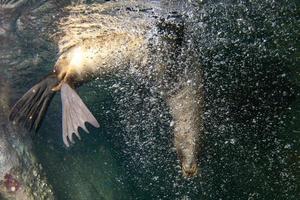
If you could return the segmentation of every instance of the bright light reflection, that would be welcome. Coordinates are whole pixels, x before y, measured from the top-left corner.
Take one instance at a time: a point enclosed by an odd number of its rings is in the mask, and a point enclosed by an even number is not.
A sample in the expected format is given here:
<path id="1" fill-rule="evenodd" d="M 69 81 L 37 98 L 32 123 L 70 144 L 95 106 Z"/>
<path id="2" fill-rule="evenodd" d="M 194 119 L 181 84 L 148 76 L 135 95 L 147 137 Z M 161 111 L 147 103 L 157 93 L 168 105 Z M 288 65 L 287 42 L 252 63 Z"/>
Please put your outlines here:
<path id="1" fill-rule="evenodd" d="M 83 52 L 81 47 L 76 47 L 73 51 L 71 55 L 71 60 L 70 65 L 73 67 L 78 67 L 82 66 L 82 64 L 84 56 L 84 52 Z"/>

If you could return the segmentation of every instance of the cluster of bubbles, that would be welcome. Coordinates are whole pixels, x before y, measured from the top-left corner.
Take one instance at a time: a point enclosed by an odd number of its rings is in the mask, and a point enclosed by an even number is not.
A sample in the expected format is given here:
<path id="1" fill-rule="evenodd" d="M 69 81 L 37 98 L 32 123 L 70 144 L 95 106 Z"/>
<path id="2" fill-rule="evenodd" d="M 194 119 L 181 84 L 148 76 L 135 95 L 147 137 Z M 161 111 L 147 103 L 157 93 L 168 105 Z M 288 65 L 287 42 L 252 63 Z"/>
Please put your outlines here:
<path id="1" fill-rule="evenodd" d="M 113 86 L 114 96 L 123 130 L 121 137 L 124 143 L 123 149 L 127 171 L 132 180 L 137 183 L 137 189 L 151 198 L 165 199 L 180 198 L 197 198 L 202 197 L 206 199 L 226 198 L 265 199 L 269 198 L 296 199 L 296 180 L 294 168 L 295 162 L 295 140 L 286 140 L 290 132 L 284 131 L 288 117 L 286 112 L 297 97 L 296 73 L 296 36 L 299 31 L 299 22 L 295 2 L 255 1 L 204 1 L 195 6 L 193 12 L 187 10 L 185 29 L 186 36 L 184 42 L 187 47 L 181 56 L 186 59 L 179 65 L 184 66 L 193 63 L 200 68 L 196 73 L 203 71 L 205 94 L 205 137 L 204 148 L 200 157 L 201 175 L 193 180 L 186 180 L 182 178 L 172 142 L 172 120 L 168 113 L 168 109 L 163 99 L 156 92 L 156 88 L 142 79 L 127 81 L 129 76 Z"/>
<path id="2" fill-rule="evenodd" d="M 299 72 L 296 66 L 296 47 L 297 41 L 296 36 L 299 31 L 299 20 L 295 2 L 287 1 L 204 1 L 196 15 L 198 26 L 194 26 L 196 42 L 199 50 L 199 55 L 204 72 L 205 94 L 205 124 L 206 134 L 205 151 L 203 159 L 205 169 L 203 173 L 204 179 L 203 193 L 206 198 L 243 199 L 296 199 L 295 187 L 296 183 L 294 167 L 296 161 L 293 157 L 296 151 L 295 140 L 287 140 L 286 137 L 293 137 L 293 133 L 283 131 L 287 121 L 287 111 L 298 94 L 296 80 Z M 295 146 L 287 151 L 286 146 Z"/>

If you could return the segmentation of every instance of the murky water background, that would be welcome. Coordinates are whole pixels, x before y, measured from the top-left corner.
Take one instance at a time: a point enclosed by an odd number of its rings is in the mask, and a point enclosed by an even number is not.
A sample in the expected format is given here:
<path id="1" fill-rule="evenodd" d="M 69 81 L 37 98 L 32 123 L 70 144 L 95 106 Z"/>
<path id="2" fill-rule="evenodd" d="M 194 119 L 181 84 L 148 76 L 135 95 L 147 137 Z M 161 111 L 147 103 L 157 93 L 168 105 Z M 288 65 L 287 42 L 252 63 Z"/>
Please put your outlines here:
<path id="1" fill-rule="evenodd" d="M 195 60 L 185 60 L 183 65 L 199 61 L 204 72 L 205 102 L 205 139 L 199 162 L 201 168 L 200 175 L 192 179 L 183 179 L 172 140 L 171 118 L 166 103 L 151 85 L 144 81 L 127 74 L 118 75 L 114 77 L 98 79 L 80 88 L 79 93 L 101 124 L 101 129 L 92 129 L 90 134 L 81 134 L 82 139 L 69 149 L 64 148 L 61 136 L 61 115 L 60 98 L 56 96 L 39 131 L 33 138 L 37 155 L 59 200 L 110 199 L 299 199 L 299 178 L 296 173 L 299 166 L 299 134 L 300 130 L 299 107 L 299 27 L 299 6 L 297 1 L 216 1 L 208 0 L 200 3 L 196 12 L 186 11 L 187 18 L 186 33 L 189 37 L 187 54 Z M 37 67 L 29 73 L 30 77 L 16 83 L 14 87 L 21 91 L 25 91 L 41 77 L 49 71 L 55 59 L 55 51 L 41 44 L 38 48 L 28 50 L 25 54 L 42 57 L 42 64 L 48 68 L 42 71 Z M 44 52 L 53 52 L 53 55 L 43 55 Z"/>

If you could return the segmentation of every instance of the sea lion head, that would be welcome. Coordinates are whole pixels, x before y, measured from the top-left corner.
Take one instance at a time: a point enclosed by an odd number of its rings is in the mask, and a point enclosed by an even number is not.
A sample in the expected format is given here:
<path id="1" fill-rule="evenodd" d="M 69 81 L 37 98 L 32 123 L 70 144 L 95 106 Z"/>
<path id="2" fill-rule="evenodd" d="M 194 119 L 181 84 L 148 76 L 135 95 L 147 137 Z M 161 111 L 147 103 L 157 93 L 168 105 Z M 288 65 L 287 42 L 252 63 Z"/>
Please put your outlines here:
<path id="1" fill-rule="evenodd" d="M 175 145 L 179 159 L 180 161 L 183 174 L 186 177 L 192 177 L 196 175 L 198 171 L 197 159 L 198 157 L 197 153 L 198 151 L 198 146 L 196 141 L 195 141 L 191 138 L 187 137 L 183 137 L 183 135 L 175 134 Z"/>
<path id="2" fill-rule="evenodd" d="M 201 138 L 203 134 L 202 119 L 199 113 L 201 113 L 201 104 L 199 100 L 197 100 L 201 98 L 192 86 L 186 86 L 177 93 L 171 96 L 169 100 L 168 100 L 171 111 L 173 118 L 173 122 L 171 125 L 174 131 L 174 143 L 181 166 L 184 177 L 192 177 L 196 175 L 198 171 L 198 156 L 200 152 Z"/>

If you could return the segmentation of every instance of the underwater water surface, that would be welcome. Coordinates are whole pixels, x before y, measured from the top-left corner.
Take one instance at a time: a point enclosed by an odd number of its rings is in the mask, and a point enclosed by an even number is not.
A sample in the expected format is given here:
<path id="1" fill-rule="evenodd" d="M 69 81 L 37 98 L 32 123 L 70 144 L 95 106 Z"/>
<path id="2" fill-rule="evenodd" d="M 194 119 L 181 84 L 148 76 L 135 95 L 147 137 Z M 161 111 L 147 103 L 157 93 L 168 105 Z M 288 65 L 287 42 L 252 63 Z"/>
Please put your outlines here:
<path id="1" fill-rule="evenodd" d="M 271 0 L 257 1 L 202 0 L 204 1 L 192 1 L 194 10 L 183 10 L 186 20 L 185 29 L 187 49 L 183 53 L 188 59 L 184 60 L 185 65 L 197 62 L 203 71 L 204 97 L 205 101 L 204 112 L 204 134 L 198 163 L 200 168 L 197 177 L 185 178 L 182 173 L 173 142 L 172 118 L 166 102 L 151 84 L 125 73 L 97 79 L 80 87 L 78 92 L 100 123 L 99 130 L 88 125 L 89 135 L 80 130 L 81 139 L 69 148 L 64 147 L 61 134 L 62 124 L 60 96 L 56 95 L 38 132 L 33 135 L 34 151 L 58 200 L 95 200 L 99 199 L 118 200 L 179 199 L 177 200 L 236 199 L 277 199 L 299 199 L 299 135 L 300 131 L 299 62 L 299 39 L 300 25 L 298 1 L 275 1 Z M 36 69 L 31 71 L 32 80 L 27 76 L 26 81 L 20 81 L 13 87 L 24 92 L 52 68 L 56 55 L 48 53 L 42 63 L 47 69 Z M 26 57 L 43 52 L 53 52 L 41 46 L 36 49 L 28 49 Z"/>

